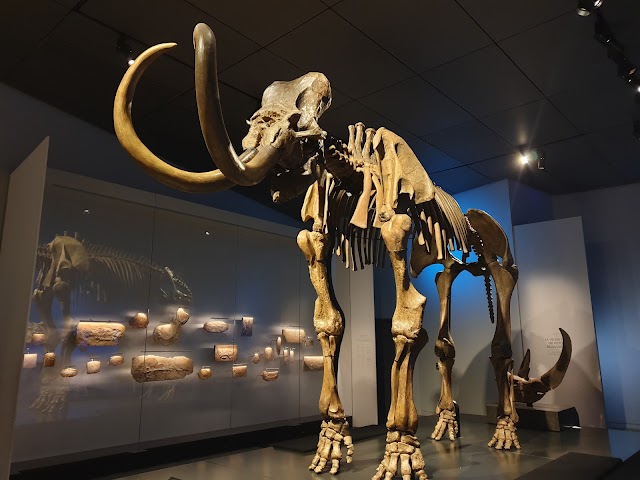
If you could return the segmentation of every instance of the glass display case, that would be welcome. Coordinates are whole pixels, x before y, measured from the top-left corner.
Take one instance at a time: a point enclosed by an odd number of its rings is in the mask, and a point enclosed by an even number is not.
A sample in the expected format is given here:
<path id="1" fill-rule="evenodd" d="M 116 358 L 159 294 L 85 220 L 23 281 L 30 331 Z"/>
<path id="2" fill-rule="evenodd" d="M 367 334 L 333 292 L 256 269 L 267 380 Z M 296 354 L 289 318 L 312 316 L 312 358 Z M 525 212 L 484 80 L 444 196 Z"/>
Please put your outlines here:
<path id="1" fill-rule="evenodd" d="M 306 261 L 297 248 L 294 229 L 258 221 L 230 222 L 209 208 L 163 198 L 159 208 L 156 195 L 142 195 L 143 201 L 132 201 L 49 182 L 45 192 L 32 306 L 25 339 L 25 357 L 20 382 L 13 460 L 19 462 L 91 450 L 118 448 L 221 434 L 240 428 L 260 428 L 318 418 L 317 403 L 323 377 L 302 368 L 305 355 L 321 355 L 320 345 L 305 338 L 292 344 L 283 337 L 279 355 L 275 344 L 284 329 L 300 329 L 313 336 L 313 289 L 308 279 Z M 228 361 L 217 361 L 216 346 L 227 347 Z"/>

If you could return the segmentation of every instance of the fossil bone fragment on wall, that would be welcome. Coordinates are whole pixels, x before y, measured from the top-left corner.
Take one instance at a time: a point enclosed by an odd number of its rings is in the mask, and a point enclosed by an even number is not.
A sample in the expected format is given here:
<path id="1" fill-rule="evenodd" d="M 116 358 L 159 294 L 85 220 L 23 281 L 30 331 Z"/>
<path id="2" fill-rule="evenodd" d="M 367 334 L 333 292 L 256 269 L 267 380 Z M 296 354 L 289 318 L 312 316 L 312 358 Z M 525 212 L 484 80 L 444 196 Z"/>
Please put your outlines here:
<path id="1" fill-rule="evenodd" d="M 202 367 L 201 367 L 197 374 L 197 375 L 200 380 L 204 380 L 208 379 L 212 377 L 212 371 L 210 367 L 208 366 L 204 366 Z"/>
<path id="2" fill-rule="evenodd" d="M 290 328 L 282 328 L 282 335 L 287 343 L 295 343 L 297 344 L 304 343 L 306 336 L 304 329 L 300 328 L 288 327 Z"/>
<path id="3" fill-rule="evenodd" d="M 98 360 L 92 359 L 87 362 L 86 366 L 87 374 L 92 374 L 99 373 L 101 369 L 101 362 Z"/>
<path id="4" fill-rule="evenodd" d="M 257 352 L 255 352 L 252 356 L 251 361 L 255 364 L 259 363 L 260 361 L 260 354 Z"/>
<path id="5" fill-rule="evenodd" d="M 278 336 L 276 342 L 276 354 L 279 356 L 281 354 L 282 346 L 282 337 L 280 336 Z"/>
<path id="6" fill-rule="evenodd" d="M 23 368 L 28 369 L 35 368 L 37 365 L 37 353 L 25 353 L 23 359 Z"/>
<path id="7" fill-rule="evenodd" d="M 226 332 L 229 328 L 228 322 L 221 320 L 211 320 L 203 323 L 203 329 L 210 333 L 221 333 Z"/>
<path id="8" fill-rule="evenodd" d="M 190 358 L 182 356 L 169 357 L 165 357 L 153 355 L 143 355 L 132 358 L 131 374 L 134 380 L 140 383 L 147 382 L 173 380 L 181 379 L 193 372 L 193 362 Z"/>
<path id="9" fill-rule="evenodd" d="M 190 316 L 188 312 L 184 308 L 179 307 L 169 323 L 159 325 L 154 329 L 153 334 L 154 341 L 160 345 L 167 346 L 177 342 L 181 333 L 181 327 L 189 320 Z"/>
<path id="10" fill-rule="evenodd" d="M 274 381 L 278 379 L 279 374 L 279 370 L 275 369 L 273 370 L 264 370 L 261 375 L 262 379 L 266 381 Z"/>
<path id="11" fill-rule="evenodd" d="M 43 345 L 46 341 L 46 337 L 44 333 L 33 333 L 31 336 L 31 343 L 35 345 Z"/>
<path id="12" fill-rule="evenodd" d="M 134 328 L 145 328 L 148 326 L 149 320 L 147 314 L 143 313 L 144 312 L 139 312 L 134 315 L 129 321 L 129 325 L 133 327 Z"/>
<path id="13" fill-rule="evenodd" d="M 56 354 L 53 352 L 46 352 L 44 356 L 44 364 L 43 362 L 44 367 L 53 367 L 55 364 L 56 358 Z"/>
<path id="14" fill-rule="evenodd" d="M 219 362 L 223 362 L 236 361 L 238 353 L 237 345 L 229 344 L 222 344 L 214 346 L 214 361 Z"/>
<path id="15" fill-rule="evenodd" d="M 323 356 L 319 355 L 315 356 L 305 355 L 303 359 L 304 365 L 304 371 L 318 371 L 323 370 L 324 366 L 324 361 Z"/>
<path id="16" fill-rule="evenodd" d="M 252 334 L 254 319 L 253 317 L 242 317 L 242 321 L 241 336 L 252 336 Z"/>
<path id="17" fill-rule="evenodd" d="M 289 364 L 290 355 L 289 357 L 290 353 L 289 348 L 284 348 L 283 353 L 283 363 L 287 364 L 288 362 Z"/>
<path id="18" fill-rule="evenodd" d="M 125 325 L 115 322 L 104 322 L 82 321 L 78 323 L 76 330 L 76 344 L 79 346 L 114 346 L 118 344 L 125 331 Z"/>
<path id="19" fill-rule="evenodd" d="M 61 376 L 67 378 L 74 377 L 78 374 L 78 370 L 73 367 L 69 366 L 64 368 L 63 368 L 60 373 Z"/>
<path id="20" fill-rule="evenodd" d="M 112 355 L 110 356 L 108 364 L 111 366 L 118 366 L 124 364 L 124 358 L 122 354 L 117 353 L 117 354 Z"/>
<path id="21" fill-rule="evenodd" d="M 273 358 L 273 348 L 269 346 L 265 347 L 265 359 L 268 360 L 272 360 Z"/>
<path id="22" fill-rule="evenodd" d="M 236 364 L 238 365 L 233 365 L 232 370 L 232 374 L 233 378 L 245 377 L 247 376 L 248 366 L 245 364 Z"/>
<path id="23" fill-rule="evenodd" d="M 184 308 L 180 307 L 181 308 L 178 308 L 174 317 L 174 321 L 179 325 L 183 325 L 189 320 L 190 316 L 190 315 Z"/>

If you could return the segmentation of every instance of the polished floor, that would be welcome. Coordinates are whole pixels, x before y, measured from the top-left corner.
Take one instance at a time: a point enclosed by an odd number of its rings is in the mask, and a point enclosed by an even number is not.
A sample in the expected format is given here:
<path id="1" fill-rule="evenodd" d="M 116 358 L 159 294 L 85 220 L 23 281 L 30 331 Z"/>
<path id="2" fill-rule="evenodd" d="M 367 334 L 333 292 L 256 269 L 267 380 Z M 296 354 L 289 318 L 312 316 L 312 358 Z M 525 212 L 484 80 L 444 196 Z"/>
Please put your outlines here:
<path id="1" fill-rule="evenodd" d="M 519 452 L 497 451 L 487 448 L 486 444 L 493 432 L 493 427 L 487 424 L 467 421 L 463 426 L 462 437 L 454 442 L 447 440 L 436 442 L 428 439 L 432 419 L 421 419 L 422 430 L 418 434 L 427 464 L 426 471 L 432 480 L 459 479 L 513 479 L 569 452 L 616 457 L 625 460 L 640 449 L 640 432 L 593 429 L 572 429 L 557 433 L 519 430 L 519 437 L 523 448 Z M 371 478 L 380 460 L 384 447 L 384 437 L 357 442 L 353 464 L 343 465 L 340 474 L 334 477 L 327 473 L 319 475 L 307 470 L 312 455 L 279 450 L 270 447 L 250 449 L 201 458 L 189 463 L 159 466 L 151 471 L 131 472 L 126 476 L 112 478 L 123 480 L 289 480 L 322 479 L 364 480 Z"/>

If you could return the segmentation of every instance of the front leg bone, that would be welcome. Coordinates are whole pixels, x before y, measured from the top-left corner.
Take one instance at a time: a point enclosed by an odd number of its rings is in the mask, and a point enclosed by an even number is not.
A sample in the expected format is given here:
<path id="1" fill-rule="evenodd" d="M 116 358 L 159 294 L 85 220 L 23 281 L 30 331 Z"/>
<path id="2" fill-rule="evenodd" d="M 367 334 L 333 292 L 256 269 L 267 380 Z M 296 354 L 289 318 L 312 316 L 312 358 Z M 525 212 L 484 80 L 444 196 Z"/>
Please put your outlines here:
<path id="1" fill-rule="evenodd" d="M 351 463 L 354 449 L 343 407 L 338 393 L 336 380 L 340 345 L 344 328 L 344 317 L 336 302 L 331 282 L 330 266 L 330 236 L 316 231 L 312 232 L 305 230 L 298 235 L 298 244 L 308 262 L 311 281 L 318 295 L 314 309 L 314 326 L 322 348 L 324 365 L 323 380 L 319 402 L 319 410 L 324 419 L 321 428 L 316 453 L 308 469 L 319 473 L 323 472 L 330 460 L 330 472 L 335 475 L 338 471 L 342 457 L 341 446 L 343 442 L 347 447 L 347 463 Z"/>

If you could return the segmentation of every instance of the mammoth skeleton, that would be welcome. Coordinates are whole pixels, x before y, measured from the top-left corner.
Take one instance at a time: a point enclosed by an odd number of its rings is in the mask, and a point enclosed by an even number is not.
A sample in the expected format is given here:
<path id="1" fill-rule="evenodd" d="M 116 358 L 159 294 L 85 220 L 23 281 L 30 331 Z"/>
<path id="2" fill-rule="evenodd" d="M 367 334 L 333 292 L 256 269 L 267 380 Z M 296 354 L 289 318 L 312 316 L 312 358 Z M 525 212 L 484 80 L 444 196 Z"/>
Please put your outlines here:
<path id="1" fill-rule="evenodd" d="M 314 326 L 323 351 L 324 373 L 318 408 L 323 417 L 317 451 L 309 468 L 319 473 L 328 468 L 335 474 L 340 469 L 341 445 L 346 444 L 347 463 L 351 462 L 354 449 L 336 383 L 337 365 L 345 319 L 333 291 L 330 269 L 332 252 L 340 256 L 350 268 L 384 264 L 388 255 L 396 282 L 396 306 L 391 325 L 396 354 L 391 375 L 391 404 L 386 424 L 388 430 L 385 454 L 373 479 L 389 479 L 400 473 L 405 480 L 415 473 L 417 478 L 426 479 L 425 464 L 417 438 L 418 416 L 413 397 L 413 370 L 418 354 L 428 341 L 422 325 L 425 299 L 410 282 L 409 275 L 415 277 L 430 264 L 442 264 L 445 269 L 435 277 L 440 301 L 440 325 L 435 347 L 441 379 L 441 394 L 437 409 L 439 416 L 432 438 L 439 440 L 446 432 L 453 441 L 459 430 L 450 386 L 456 349 L 450 332 L 450 295 L 452 282 L 463 270 L 485 278 L 490 298 L 490 277 L 496 285 L 496 330 L 491 345 L 491 359 L 498 388 L 498 423 L 489 445 L 499 449 L 520 448 L 516 432 L 517 415 L 514 405 L 515 391 L 522 397 L 546 392 L 560 383 L 568 364 L 567 351 L 542 380 L 513 374 L 509 304 L 518 275 L 504 230 L 485 212 L 471 209 L 464 215 L 454 199 L 433 183 L 405 140 L 385 128 L 367 129 L 360 123 L 349 126 L 348 144 L 325 133 L 317 121 L 331 103 L 331 86 L 322 73 L 309 73 L 293 81 L 272 83 L 264 92 L 261 107 L 251 118 L 240 156 L 233 149 L 224 125 L 218 90 L 215 35 L 205 24 L 198 24 L 194 31 L 196 97 L 201 128 L 208 149 L 218 169 L 197 174 L 172 167 L 153 154 L 138 138 L 131 119 L 132 100 L 138 80 L 153 60 L 175 46 L 174 42 L 157 45 L 143 52 L 126 72 L 117 91 L 114 106 L 115 133 L 125 149 L 150 175 L 167 185 L 187 192 L 215 192 L 237 185 L 252 186 L 269 177 L 274 202 L 283 202 L 306 192 L 302 212 L 302 221 L 312 221 L 312 229 L 300 231 L 297 241 L 308 262 L 310 278 L 317 294 L 314 311 Z M 473 249 L 479 260 L 470 263 L 467 258 Z M 463 252 L 461 261 L 452 255 L 454 249 Z M 414 242 L 408 259 L 408 240 Z"/>

